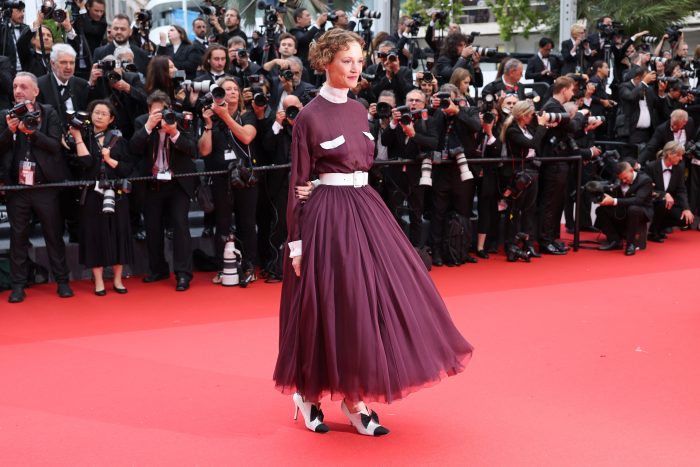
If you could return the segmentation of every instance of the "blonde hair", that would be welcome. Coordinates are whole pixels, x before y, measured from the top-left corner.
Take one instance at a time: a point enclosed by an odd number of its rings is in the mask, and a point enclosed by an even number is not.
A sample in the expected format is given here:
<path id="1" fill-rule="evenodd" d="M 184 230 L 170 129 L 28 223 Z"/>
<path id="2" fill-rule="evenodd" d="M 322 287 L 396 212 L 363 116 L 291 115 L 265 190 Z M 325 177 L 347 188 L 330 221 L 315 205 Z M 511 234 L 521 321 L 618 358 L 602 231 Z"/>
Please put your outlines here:
<path id="1" fill-rule="evenodd" d="M 511 114 L 505 121 L 503 127 L 501 131 L 501 140 L 505 145 L 506 141 L 506 133 L 509 127 L 515 122 L 521 118 L 526 116 L 531 113 L 534 113 L 535 110 L 533 105 L 530 101 L 524 100 L 526 101 L 520 101 L 515 104 L 511 110 Z"/>
<path id="2" fill-rule="evenodd" d="M 223 88 L 224 83 L 231 82 L 235 84 L 237 88 L 239 93 L 238 102 L 238 112 L 241 116 L 246 110 L 244 105 L 241 87 L 236 79 L 230 76 L 225 76 L 216 81 L 216 85 Z"/>
<path id="3" fill-rule="evenodd" d="M 657 154 L 657 158 L 664 158 L 664 159 L 668 156 L 672 154 L 676 154 L 680 153 L 681 155 L 685 154 L 685 147 L 681 143 L 674 141 L 668 141 L 663 147 Z"/>
<path id="4" fill-rule="evenodd" d="M 364 47 L 364 40 L 356 33 L 338 28 L 333 28 L 325 33 L 315 42 L 311 44 L 309 52 L 309 61 L 311 68 L 322 73 L 326 66 L 330 64 L 337 53 L 341 50 L 347 50 L 352 42 L 358 43 L 360 47 Z"/>

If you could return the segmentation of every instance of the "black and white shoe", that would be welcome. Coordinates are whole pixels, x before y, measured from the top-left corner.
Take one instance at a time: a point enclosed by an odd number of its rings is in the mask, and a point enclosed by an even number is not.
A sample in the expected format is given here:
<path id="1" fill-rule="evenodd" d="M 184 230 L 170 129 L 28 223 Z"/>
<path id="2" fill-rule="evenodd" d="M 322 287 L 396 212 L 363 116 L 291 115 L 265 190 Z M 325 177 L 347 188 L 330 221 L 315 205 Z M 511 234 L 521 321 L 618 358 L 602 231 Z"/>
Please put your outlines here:
<path id="1" fill-rule="evenodd" d="M 297 420 L 299 411 L 301 411 L 306 427 L 311 431 L 318 433 L 327 433 L 329 430 L 328 426 L 323 423 L 324 416 L 323 413 L 318 406 L 309 402 L 305 402 L 301 394 L 295 393 L 293 396 L 293 401 L 295 405 L 295 409 L 294 420 Z"/>
<path id="2" fill-rule="evenodd" d="M 390 431 L 379 423 L 377 412 L 370 411 L 365 407 L 364 411 L 353 413 L 351 413 L 344 401 L 341 404 L 341 409 L 348 418 L 350 422 L 360 434 L 371 436 L 380 436 L 388 434 Z"/>

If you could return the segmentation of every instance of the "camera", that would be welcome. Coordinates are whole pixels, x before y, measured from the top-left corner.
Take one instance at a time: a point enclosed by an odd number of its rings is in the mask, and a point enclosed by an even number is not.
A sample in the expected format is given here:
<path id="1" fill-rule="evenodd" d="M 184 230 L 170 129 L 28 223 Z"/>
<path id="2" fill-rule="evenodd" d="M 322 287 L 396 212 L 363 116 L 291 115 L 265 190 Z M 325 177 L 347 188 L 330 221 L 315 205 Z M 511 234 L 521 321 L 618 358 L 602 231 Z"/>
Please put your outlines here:
<path id="1" fill-rule="evenodd" d="M 601 20 L 597 24 L 597 28 L 600 32 L 603 37 L 610 40 L 616 35 L 620 35 L 624 34 L 624 27 L 622 23 L 618 22 L 613 22 L 609 25 L 605 25 Z"/>
<path id="2" fill-rule="evenodd" d="M 559 123 L 566 124 L 570 121 L 570 117 L 568 113 L 564 112 L 565 113 L 552 113 L 541 111 L 537 112 L 538 117 L 539 116 L 545 115 L 547 123 Z"/>
<path id="3" fill-rule="evenodd" d="M 374 11 L 370 10 L 369 9 L 368 7 L 364 5 L 360 7 L 358 18 L 378 19 L 381 18 L 381 12 Z"/>
<path id="4" fill-rule="evenodd" d="M 212 85 L 211 81 L 209 80 L 194 82 L 190 80 L 183 80 L 180 86 L 184 89 L 192 92 L 203 93 L 209 92 Z"/>
<path id="5" fill-rule="evenodd" d="M 536 103 L 540 102 L 540 97 L 539 95 L 536 91 L 532 90 L 528 90 L 530 91 L 525 91 L 524 95 L 525 99 L 529 99 L 530 100 L 534 103 Z"/>
<path id="6" fill-rule="evenodd" d="M 138 69 L 134 63 L 127 60 L 122 60 L 120 64 L 120 66 L 123 70 L 128 72 L 137 73 Z"/>
<path id="7" fill-rule="evenodd" d="M 441 23 L 446 23 L 449 16 L 448 12 L 444 11 L 438 11 L 434 13 L 435 17 L 435 21 Z"/>
<path id="8" fill-rule="evenodd" d="M 28 130 L 33 131 L 37 130 L 40 125 L 40 113 L 38 110 L 34 110 L 33 104 L 26 100 L 25 102 L 16 104 L 13 108 L 10 109 L 9 114 L 10 118 L 18 118 Z"/>
<path id="9" fill-rule="evenodd" d="M 391 105 L 385 102 L 379 102 L 376 104 L 377 118 L 381 119 L 390 118 L 392 114 L 392 109 Z"/>
<path id="10" fill-rule="evenodd" d="M 430 83 L 434 81 L 434 75 L 430 72 L 427 71 L 423 73 L 423 77 L 422 80 L 428 83 Z"/>
<path id="11" fill-rule="evenodd" d="M 141 9 L 135 14 L 135 18 L 137 22 L 142 23 L 150 23 L 152 19 L 152 14 L 150 10 L 142 9 Z"/>
<path id="12" fill-rule="evenodd" d="M 171 79 L 174 88 L 176 88 L 181 87 L 183 82 L 187 80 L 186 76 L 186 72 L 182 70 L 178 70 Z"/>
<path id="13" fill-rule="evenodd" d="M 439 108 L 444 109 L 448 108 L 450 106 L 451 102 L 451 94 L 452 93 L 443 91 L 444 92 L 439 92 L 435 94 L 435 97 L 439 98 L 440 100 Z"/>
<path id="14" fill-rule="evenodd" d="M 591 200 L 595 203 L 599 204 L 604 198 L 605 193 L 612 196 L 615 188 L 618 184 L 607 181 L 601 180 L 592 180 L 587 182 L 584 186 L 584 190 L 590 195 Z"/>
<path id="15" fill-rule="evenodd" d="M 57 9 L 54 0 L 44 0 L 41 5 L 40 10 L 46 19 L 54 19 L 56 22 L 61 23 L 67 18 L 67 14 L 65 10 Z"/>
<path id="16" fill-rule="evenodd" d="M 203 110 L 209 109 L 214 105 L 221 106 L 225 104 L 225 99 L 226 93 L 224 89 L 216 85 L 212 85 L 209 92 L 204 96 L 203 101 Z"/>
<path id="17" fill-rule="evenodd" d="M 509 244 L 507 248 L 507 261 L 514 262 L 520 259 L 529 263 L 531 260 L 531 255 L 529 241 L 529 235 L 523 232 L 519 232 L 515 235 L 513 243 Z"/>
<path id="18" fill-rule="evenodd" d="M 286 13 L 287 9 L 285 5 L 287 0 L 282 1 L 280 0 L 278 6 L 268 3 L 267 4 L 264 0 L 260 0 L 257 4 L 258 9 L 265 11 L 264 16 L 264 21 L 265 27 L 269 29 L 273 29 L 277 22 L 277 13 Z"/>
<path id="19" fill-rule="evenodd" d="M 589 163 L 594 174 L 598 174 L 599 177 L 610 179 L 614 177 L 614 172 L 615 166 L 621 161 L 621 156 L 618 151 L 614 150 L 603 151 L 597 158 L 591 159 Z"/>
<path id="20" fill-rule="evenodd" d="M 161 111 L 162 115 L 162 119 L 166 124 L 171 125 L 179 123 L 184 130 L 188 130 L 190 127 L 193 120 L 193 114 L 187 111 L 180 113 L 173 110 L 169 108 L 165 108 Z"/>
<path id="21" fill-rule="evenodd" d="M 685 153 L 686 157 L 700 160 L 700 141 L 691 141 L 686 141 L 685 148 Z"/>
<path id="22" fill-rule="evenodd" d="M 604 116 L 589 116 L 588 119 L 588 124 L 592 124 L 596 122 L 603 122 L 603 124 L 606 120 L 606 117 Z"/>
<path id="23" fill-rule="evenodd" d="M 236 51 L 237 57 L 241 58 L 245 58 L 248 57 L 248 53 L 247 49 L 243 48 L 238 48 Z"/>
<path id="24" fill-rule="evenodd" d="M 489 48 L 483 47 L 476 45 L 473 46 L 474 51 L 483 57 L 490 57 L 495 56 L 498 52 L 499 51 L 495 48 Z"/>
<path id="25" fill-rule="evenodd" d="M 78 129 L 86 129 L 90 128 L 92 124 L 90 119 L 90 115 L 84 111 L 66 111 L 66 121 L 68 126 Z"/>
<path id="26" fill-rule="evenodd" d="M 292 81 L 294 77 L 294 72 L 290 69 L 283 69 L 285 70 L 280 70 L 280 73 L 279 73 L 281 77 L 288 81 Z"/>
<path id="27" fill-rule="evenodd" d="M 243 76 L 243 87 L 245 88 L 261 84 L 264 82 L 264 78 L 259 74 L 249 74 L 251 75 Z"/>
<path id="28" fill-rule="evenodd" d="M 647 35 L 646 35 L 641 38 L 641 41 L 646 44 L 655 44 L 657 41 L 658 43 L 658 37 Z"/>
<path id="29" fill-rule="evenodd" d="M 230 184 L 233 189 L 240 189 L 252 187 L 258 183 L 252 167 L 248 167 L 240 158 L 231 162 L 228 167 Z"/>
<path id="30" fill-rule="evenodd" d="M 257 106 L 262 107 L 267 105 L 269 101 L 268 97 L 264 90 L 261 86 L 252 86 L 251 90 L 253 94 L 253 101 Z"/>
<path id="31" fill-rule="evenodd" d="M 408 125 L 416 121 L 421 120 L 427 120 L 428 116 L 427 109 L 422 109 L 411 111 L 408 106 L 400 106 L 395 109 L 401 113 L 400 122 L 403 125 Z"/>
<path id="32" fill-rule="evenodd" d="M 652 65 L 656 65 L 658 63 L 665 65 L 667 61 L 667 59 L 663 57 L 652 57 L 650 58 L 650 62 Z M 663 78 L 658 78 L 661 79 Z"/>
<path id="33" fill-rule="evenodd" d="M 467 36 L 467 46 L 468 46 L 472 45 L 476 37 L 480 35 L 480 32 L 478 31 L 471 31 Z"/>
<path id="34" fill-rule="evenodd" d="M 286 108 L 285 113 L 287 119 L 293 120 L 296 118 L 300 111 L 301 110 L 297 107 L 292 105 L 290 105 Z"/>
<path id="35" fill-rule="evenodd" d="M 493 112 L 489 111 L 488 112 L 484 112 L 482 113 L 482 117 L 483 123 L 488 124 L 490 124 L 494 122 L 496 117 Z"/>
<path id="36" fill-rule="evenodd" d="M 419 28 L 424 25 L 424 21 L 421 15 L 415 12 L 411 17 L 411 21 L 408 25 L 409 34 L 414 36 L 418 34 Z"/>
<path id="37" fill-rule="evenodd" d="M 681 30 L 682 27 L 679 25 L 670 25 L 672 26 L 666 28 L 664 33 L 668 35 L 668 41 L 672 43 L 678 42 L 680 38 Z"/>
<path id="38" fill-rule="evenodd" d="M 530 187 L 533 182 L 533 177 L 526 171 L 520 171 L 515 174 L 511 183 L 507 187 L 505 192 L 508 193 L 508 198 L 513 199 L 518 199 L 525 190 Z"/>
<path id="39" fill-rule="evenodd" d="M 329 12 L 326 19 L 332 23 L 334 23 L 338 21 L 338 16 L 334 13 L 336 12 Z"/>
<path id="40" fill-rule="evenodd" d="M 458 169 L 460 173 L 460 181 L 466 181 L 474 178 L 473 173 L 471 172 L 462 147 L 459 147 L 448 150 L 448 153 L 450 157 L 455 159 Z"/>
<path id="41" fill-rule="evenodd" d="M 26 6 L 24 2 L 20 1 L 12 0 L 0 0 L 0 9 L 5 10 L 10 10 L 15 9 L 20 10 L 24 10 Z"/>
<path id="42" fill-rule="evenodd" d="M 101 60 L 97 62 L 97 67 L 101 70 L 106 73 L 106 72 L 113 71 L 116 67 L 117 65 L 116 60 Z"/>

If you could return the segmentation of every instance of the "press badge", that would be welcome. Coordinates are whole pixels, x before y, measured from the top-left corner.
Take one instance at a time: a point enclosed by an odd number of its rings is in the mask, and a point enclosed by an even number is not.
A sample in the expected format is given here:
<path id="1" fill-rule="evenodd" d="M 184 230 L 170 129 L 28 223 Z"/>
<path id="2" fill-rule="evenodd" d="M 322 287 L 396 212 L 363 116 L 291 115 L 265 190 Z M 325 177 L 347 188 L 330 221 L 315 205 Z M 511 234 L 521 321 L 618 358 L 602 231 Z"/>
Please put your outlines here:
<path id="1" fill-rule="evenodd" d="M 172 177 L 170 172 L 168 171 L 164 172 L 158 172 L 156 176 L 157 180 L 165 181 L 169 181 L 172 180 Z"/>
<path id="2" fill-rule="evenodd" d="M 27 161 L 23 161 L 20 163 L 18 180 L 19 184 L 24 185 L 34 185 L 35 178 L 36 164 L 35 162 Z"/>
<path id="3" fill-rule="evenodd" d="M 234 151 L 230 150 L 226 150 L 224 153 L 224 159 L 227 161 L 238 159 Z"/>

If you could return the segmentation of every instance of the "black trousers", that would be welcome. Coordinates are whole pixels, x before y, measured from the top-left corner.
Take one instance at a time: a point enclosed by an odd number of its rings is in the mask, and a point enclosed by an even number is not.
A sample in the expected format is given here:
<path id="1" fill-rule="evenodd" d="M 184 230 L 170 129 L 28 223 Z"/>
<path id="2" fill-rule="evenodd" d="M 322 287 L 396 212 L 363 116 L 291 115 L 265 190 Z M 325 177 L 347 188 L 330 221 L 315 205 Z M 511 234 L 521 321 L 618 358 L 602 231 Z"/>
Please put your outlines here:
<path id="1" fill-rule="evenodd" d="M 414 247 L 422 247 L 421 240 L 424 206 L 425 187 L 419 185 L 420 173 L 420 166 L 404 166 L 394 165 L 385 167 L 385 187 L 387 194 L 386 200 L 387 206 L 394 216 L 399 220 L 399 209 L 405 200 L 407 202 L 409 210 L 409 239 Z"/>
<path id="2" fill-rule="evenodd" d="M 550 243 L 560 237 L 561 223 L 565 200 L 567 195 L 568 167 L 568 163 L 558 162 L 556 163 L 543 163 L 540 170 L 539 193 L 539 232 L 538 237 L 540 244 L 545 244 Z"/>
<path id="3" fill-rule="evenodd" d="M 565 202 L 565 209 L 564 214 L 566 227 L 573 229 L 575 225 L 575 218 L 574 214 L 575 210 L 576 172 L 576 168 L 572 168 L 569 172 L 568 179 L 567 194 Z M 580 228 L 588 228 L 592 226 L 591 211 L 592 200 L 586 191 L 581 189 Z M 583 166 L 582 179 L 581 183 L 584 185 L 591 179 L 592 173 L 591 163 Z"/>
<path id="4" fill-rule="evenodd" d="M 433 171 L 432 197 L 433 203 L 433 214 L 431 218 L 431 240 L 434 248 L 442 244 L 446 213 L 451 209 L 468 219 L 471 218 L 476 184 L 474 179 L 466 181 L 461 181 L 457 167 L 453 165 L 434 166 Z M 469 221 L 467 236 L 468 247 L 471 246 L 472 237 L 471 226 Z"/>
<path id="5" fill-rule="evenodd" d="M 660 233 L 661 230 L 668 227 L 681 226 L 685 225 L 684 221 L 681 218 L 682 211 L 681 207 L 676 204 L 673 205 L 671 209 L 666 209 L 664 200 L 654 201 L 654 215 L 649 230 L 654 233 Z"/>
<path id="6" fill-rule="evenodd" d="M 60 208 L 60 190 L 49 188 L 38 188 L 19 191 L 7 192 L 7 207 L 10 224 L 10 275 L 13 286 L 23 286 L 27 285 L 29 259 L 28 254 L 32 212 L 36 215 L 40 222 L 47 249 L 51 270 L 56 282 L 67 282 L 69 278 L 69 269 L 66 262 L 65 245 L 63 239 L 63 219 Z"/>
<path id="7" fill-rule="evenodd" d="M 500 217 L 498 209 L 498 201 L 500 197 L 498 182 L 499 175 L 498 169 L 492 166 L 483 166 L 483 176 L 477 178 L 477 195 L 478 203 L 477 207 L 478 215 L 477 232 L 480 234 L 486 234 L 490 237 L 489 240 L 496 239 L 497 243 Z"/>
<path id="8" fill-rule="evenodd" d="M 689 173 L 687 181 L 688 197 L 691 210 L 695 215 L 700 214 L 700 165 L 695 165 L 688 161 L 687 165 Z"/>
<path id="9" fill-rule="evenodd" d="M 634 242 L 636 237 L 646 228 L 646 224 L 649 220 L 643 207 L 639 206 L 599 206 L 596 211 L 596 225 L 606 236 L 609 241 L 619 241 L 624 237 L 627 242 Z"/>
<path id="10" fill-rule="evenodd" d="M 212 192 L 215 209 L 214 213 L 216 221 L 215 241 L 217 258 L 223 268 L 223 254 L 226 236 L 231 232 L 231 226 L 232 214 L 235 214 L 235 228 L 243 260 L 253 265 L 259 264 L 256 225 L 256 216 L 258 192 L 258 186 L 241 189 L 231 189 L 229 175 L 219 175 L 212 178 Z"/>
<path id="11" fill-rule="evenodd" d="M 183 275 L 192 278 L 192 250 L 188 216 L 190 202 L 190 198 L 177 181 L 161 182 L 155 181 L 148 183 L 147 193 L 144 202 L 144 213 L 147 239 L 146 241 L 149 259 L 149 268 L 151 273 L 156 274 L 169 274 L 169 266 L 165 259 L 164 252 L 164 233 L 166 216 L 173 231 L 173 269 L 176 275 Z"/>
<path id="12" fill-rule="evenodd" d="M 637 145 L 642 144 L 648 143 L 651 138 L 653 134 L 653 128 L 647 128 L 645 129 L 636 129 L 632 131 L 628 139 L 628 143 Z M 637 156 L 636 151 L 632 149 L 624 148 L 622 151 L 623 157 L 637 160 Z"/>
<path id="13" fill-rule="evenodd" d="M 527 170 L 527 172 L 533 179 L 532 184 L 527 188 L 521 192 L 520 196 L 516 199 L 511 199 L 509 203 L 509 208 L 506 216 L 505 229 L 505 236 L 504 243 L 507 245 L 513 244 L 516 234 L 520 232 L 528 234 L 530 240 L 534 240 L 537 229 L 537 206 L 538 184 L 538 173 L 533 170 Z"/>
<path id="14" fill-rule="evenodd" d="M 257 232 L 258 236 L 258 249 L 261 265 L 268 266 L 268 262 L 278 263 L 280 254 L 287 236 L 286 211 L 289 192 L 289 179 L 287 170 L 267 174 L 260 181 L 258 188 Z"/>

